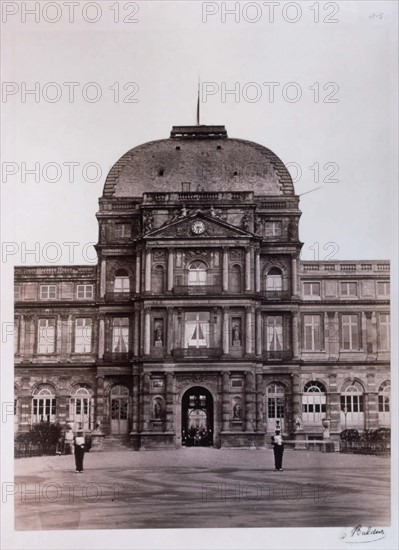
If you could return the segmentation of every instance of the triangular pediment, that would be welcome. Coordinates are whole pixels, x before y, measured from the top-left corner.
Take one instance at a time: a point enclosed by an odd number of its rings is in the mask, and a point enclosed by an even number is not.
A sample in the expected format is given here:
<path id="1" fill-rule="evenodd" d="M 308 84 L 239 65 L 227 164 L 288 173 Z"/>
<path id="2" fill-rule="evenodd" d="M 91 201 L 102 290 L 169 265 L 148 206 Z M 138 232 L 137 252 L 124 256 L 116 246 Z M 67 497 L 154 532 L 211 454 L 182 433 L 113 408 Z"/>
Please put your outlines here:
<path id="1" fill-rule="evenodd" d="M 254 235 L 240 228 L 234 226 L 230 224 L 218 217 L 205 214 L 201 212 L 197 212 L 189 215 L 182 215 L 177 219 L 170 222 L 159 228 L 153 230 L 145 235 L 144 238 L 185 238 L 189 237 L 204 238 L 248 238 Z"/>

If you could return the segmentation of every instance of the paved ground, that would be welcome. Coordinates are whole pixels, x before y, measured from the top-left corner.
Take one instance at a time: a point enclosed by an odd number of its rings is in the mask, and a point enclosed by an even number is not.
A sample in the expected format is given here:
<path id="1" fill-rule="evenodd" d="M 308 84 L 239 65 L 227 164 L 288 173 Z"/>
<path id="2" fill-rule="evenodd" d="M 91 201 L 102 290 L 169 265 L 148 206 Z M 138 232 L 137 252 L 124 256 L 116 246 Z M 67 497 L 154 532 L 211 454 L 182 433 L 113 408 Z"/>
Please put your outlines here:
<path id="1" fill-rule="evenodd" d="M 283 472 L 274 472 L 272 450 L 220 450 L 209 448 L 192 448 L 168 451 L 120 452 L 86 453 L 84 463 L 85 471 L 81 474 L 75 473 L 73 456 L 21 459 L 15 460 L 15 480 L 17 493 L 15 497 L 16 530 L 169 528 L 194 527 L 301 527 L 373 525 L 386 526 L 390 523 L 389 459 L 385 458 L 292 450 L 285 450 Z"/>

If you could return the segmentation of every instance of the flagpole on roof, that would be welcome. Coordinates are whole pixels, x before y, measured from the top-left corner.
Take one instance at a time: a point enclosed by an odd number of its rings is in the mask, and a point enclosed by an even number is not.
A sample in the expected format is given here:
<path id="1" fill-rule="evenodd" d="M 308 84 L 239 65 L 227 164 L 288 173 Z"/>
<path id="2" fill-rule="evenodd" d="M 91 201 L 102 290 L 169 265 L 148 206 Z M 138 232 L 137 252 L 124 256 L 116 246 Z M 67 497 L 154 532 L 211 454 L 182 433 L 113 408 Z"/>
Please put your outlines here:
<path id="1" fill-rule="evenodd" d="M 200 79 L 198 79 L 198 87 L 197 100 L 197 104 L 196 121 L 196 125 L 199 126 L 200 124 Z"/>

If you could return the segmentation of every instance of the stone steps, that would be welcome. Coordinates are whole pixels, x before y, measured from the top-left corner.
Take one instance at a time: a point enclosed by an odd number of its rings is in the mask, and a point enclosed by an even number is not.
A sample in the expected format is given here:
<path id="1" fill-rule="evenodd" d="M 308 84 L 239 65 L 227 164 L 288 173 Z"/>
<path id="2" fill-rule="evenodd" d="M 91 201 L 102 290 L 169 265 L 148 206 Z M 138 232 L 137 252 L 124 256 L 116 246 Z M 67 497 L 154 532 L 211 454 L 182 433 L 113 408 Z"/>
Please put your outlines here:
<path id="1" fill-rule="evenodd" d="M 104 437 L 102 451 L 130 451 L 129 436 L 127 435 L 120 435 L 122 436 L 114 435 L 108 435 Z"/>

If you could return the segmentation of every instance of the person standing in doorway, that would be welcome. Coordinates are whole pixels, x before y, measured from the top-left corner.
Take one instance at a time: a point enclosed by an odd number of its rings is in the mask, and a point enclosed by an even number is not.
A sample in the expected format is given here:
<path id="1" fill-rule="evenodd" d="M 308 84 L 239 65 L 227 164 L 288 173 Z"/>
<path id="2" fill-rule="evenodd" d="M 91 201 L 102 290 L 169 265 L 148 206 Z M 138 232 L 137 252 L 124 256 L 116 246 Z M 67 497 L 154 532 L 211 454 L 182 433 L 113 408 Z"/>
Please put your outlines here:
<path id="1" fill-rule="evenodd" d="M 272 438 L 273 449 L 274 453 L 275 469 L 277 471 L 282 471 L 282 463 L 284 448 L 283 438 L 279 429 L 276 429 L 275 434 Z"/>
<path id="2" fill-rule="evenodd" d="M 85 450 L 85 441 L 82 430 L 78 430 L 76 438 L 75 436 L 75 446 L 74 444 L 75 453 L 74 451 L 75 456 L 76 472 L 78 473 L 82 473 L 83 471 L 83 461 Z"/>

